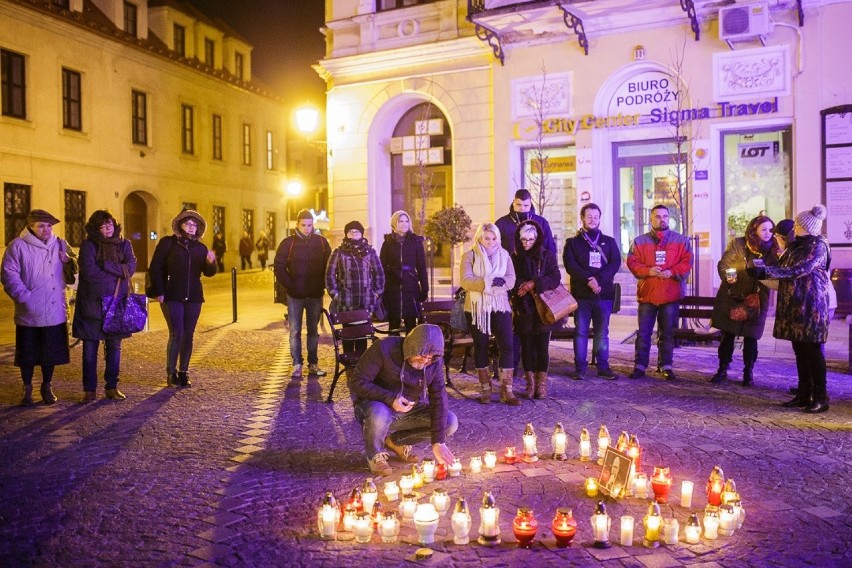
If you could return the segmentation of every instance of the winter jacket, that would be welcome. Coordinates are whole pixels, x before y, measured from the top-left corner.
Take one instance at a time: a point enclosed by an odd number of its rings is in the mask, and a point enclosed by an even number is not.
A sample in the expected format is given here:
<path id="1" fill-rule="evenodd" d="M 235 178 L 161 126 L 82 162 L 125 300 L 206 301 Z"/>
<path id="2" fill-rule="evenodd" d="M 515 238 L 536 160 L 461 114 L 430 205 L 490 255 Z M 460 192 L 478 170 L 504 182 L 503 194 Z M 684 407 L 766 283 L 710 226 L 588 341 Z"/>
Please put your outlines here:
<path id="1" fill-rule="evenodd" d="M 325 290 L 325 276 L 327 264 L 331 251 L 328 241 L 322 235 L 312 234 L 306 237 L 298 233 L 283 239 L 278 247 L 274 260 L 274 270 L 275 276 L 284 286 L 289 296 L 297 299 L 314 298 L 322 298 Z"/>
<path id="2" fill-rule="evenodd" d="M 408 231 L 401 243 L 393 233 L 385 235 L 380 254 L 380 259 L 385 275 L 384 303 L 391 319 L 419 316 L 419 303 L 427 299 L 429 288 L 423 237 Z"/>
<path id="3" fill-rule="evenodd" d="M 660 236 L 657 231 L 653 230 L 645 234 L 637 236 L 631 246 L 627 259 L 627 267 L 638 280 L 637 298 L 638 302 L 659 305 L 680 301 L 685 295 L 685 284 L 691 269 L 693 258 L 690 241 L 687 237 L 671 230 L 662 231 Z M 649 277 L 649 270 L 655 266 L 664 271 L 669 269 L 672 273 L 672 278 Z"/>
<path id="4" fill-rule="evenodd" d="M 769 293 L 768 288 L 746 272 L 747 263 L 757 258 L 762 258 L 767 265 L 776 265 L 777 257 L 773 254 L 765 256 L 756 253 L 747 247 L 745 238 L 741 237 L 732 240 L 717 265 L 717 270 L 722 280 L 721 284 L 717 293 L 711 318 L 711 326 L 725 332 L 739 336 L 760 339 L 763 335 L 768 308 Z M 742 298 L 754 292 L 759 293 L 760 303 L 760 310 L 758 315 L 753 321 L 736 321 L 730 319 L 730 311 L 733 306 L 732 297 Z M 737 270 L 737 281 L 732 285 L 727 283 L 725 271 L 731 267 Z"/>
<path id="5" fill-rule="evenodd" d="M 459 268 L 459 277 L 460 287 L 469 291 L 482 292 L 488 289 L 494 294 L 502 293 L 506 295 L 507 305 L 509 305 L 508 298 L 509 292 L 515 287 L 516 277 L 513 263 L 509 254 L 505 249 L 498 250 L 498 254 L 507 256 L 506 271 L 501 277 L 506 281 L 502 286 L 496 287 L 492 287 L 490 282 L 485 282 L 482 276 L 475 275 L 473 267 L 474 261 L 474 249 L 469 249 L 461 257 Z M 464 312 L 472 312 L 472 301 L 471 294 L 467 294 L 465 299 Z"/>
<path id="6" fill-rule="evenodd" d="M 72 335 L 77 338 L 93 340 L 105 338 L 101 328 L 103 319 L 102 314 L 102 298 L 115 293 L 116 283 L 120 280 L 118 295 L 127 295 L 129 282 L 124 278 L 126 269 L 129 276 L 134 275 L 137 261 L 129 240 L 123 238 L 120 245 L 120 259 L 116 261 L 97 260 L 97 243 L 87 238 L 81 245 L 79 252 L 79 278 L 72 329 Z"/>
<path id="7" fill-rule="evenodd" d="M 831 285 L 828 274 L 829 247 L 825 237 L 808 235 L 796 238 L 779 259 L 777 266 L 768 266 L 765 270 L 765 277 L 779 279 L 778 296 L 773 337 L 780 339 L 808 343 L 823 343 L 827 341 L 829 325 L 828 312 L 828 289 Z"/>
<path id="8" fill-rule="evenodd" d="M 512 205 L 510 204 L 508 214 L 498 219 L 495 224 L 500 232 L 502 247 L 507 250 L 510 254 L 515 252 L 516 248 L 514 236 L 517 226 L 522 222 L 526 220 L 530 220 L 534 221 L 541 227 L 543 235 L 543 246 L 557 256 L 557 250 L 556 245 L 549 222 L 543 217 L 535 213 L 535 208 L 533 205 L 528 214 L 518 213 L 514 212 Z"/>
<path id="9" fill-rule="evenodd" d="M 255 244 L 257 251 L 257 256 L 259 261 L 264 262 L 267 260 L 270 243 L 268 238 L 264 237 L 260 237 Z"/>
<path id="10" fill-rule="evenodd" d="M 570 278 L 570 289 L 575 299 L 597 300 L 595 299 L 614 300 L 614 278 L 622 263 L 620 248 L 615 239 L 596 230 L 591 232 L 578 232 L 577 236 L 566 239 L 563 251 L 563 264 Z M 600 294 L 595 294 L 589 286 L 588 281 L 593 276 L 601 287 Z M 600 256 L 600 267 L 589 266 L 592 253 Z M 597 245 L 603 251 L 602 255 L 586 238 L 587 237 L 593 242 L 598 237 Z"/>
<path id="11" fill-rule="evenodd" d="M 535 282 L 534 292 L 539 293 L 557 288 L 561 282 L 561 275 L 555 255 L 548 249 L 544 248 L 542 239 L 537 239 L 532 248 L 528 251 L 524 250 L 516 231 L 515 240 L 515 251 L 512 255 L 512 260 L 515 273 L 515 284 L 512 290 L 513 324 L 515 333 L 538 333 L 560 328 L 565 322 L 561 321 L 549 326 L 542 322 L 537 311 L 533 296 L 530 292 L 522 296 L 517 295 L 518 287 L 523 283 L 531 280 Z"/>
<path id="12" fill-rule="evenodd" d="M 27 327 L 46 327 L 55 326 L 67 322 L 67 305 L 62 265 L 59 256 L 61 240 L 52 234 L 45 244 L 28 229 L 24 228 L 18 237 L 9 244 L 3 256 L 0 277 L 5 291 L 14 302 L 14 321 L 16 325 Z"/>
<path id="13" fill-rule="evenodd" d="M 446 426 L 448 407 L 443 361 L 439 358 L 422 370 L 416 370 L 405 362 L 406 357 L 421 354 L 443 354 L 443 337 L 437 325 L 416 326 L 406 337 L 387 337 L 373 343 L 360 359 L 354 371 L 349 374 L 348 384 L 355 406 L 366 400 L 382 402 L 391 408 L 397 395 L 402 394 L 406 399 L 423 403 L 428 400 L 431 428 L 431 443 L 442 443 L 446 442 Z M 410 343 L 420 343 L 416 347 Z"/>
<path id="14" fill-rule="evenodd" d="M 327 266 L 325 284 L 330 296 L 336 300 L 336 311 L 342 312 L 365 309 L 372 313 L 375 309 L 376 303 L 376 296 L 382 294 L 385 284 L 385 275 L 377 254 L 371 246 L 368 254 L 360 258 L 353 254 L 345 252 L 341 246 L 332 251 Z"/>
<path id="15" fill-rule="evenodd" d="M 217 273 L 216 263 L 208 263 L 206 257 L 208 250 L 206 246 L 198 240 L 182 238 L 172 234 L 160 240 L 156 247 L 149 266 L 150 286 L 146 292 L 148 298 L 157 298 L 162 295 L 165 301 L 177 301 L 199 303 L 204 302 L 201 274 L 211 277 Z"/>
<path id="16" fill-rule="evenodd" d="M 250 257 L 254 249 L 252 242 L 250 237 L 245 237 L 240 240 L 239 245 L 239 252 L 240 256 Z"/>

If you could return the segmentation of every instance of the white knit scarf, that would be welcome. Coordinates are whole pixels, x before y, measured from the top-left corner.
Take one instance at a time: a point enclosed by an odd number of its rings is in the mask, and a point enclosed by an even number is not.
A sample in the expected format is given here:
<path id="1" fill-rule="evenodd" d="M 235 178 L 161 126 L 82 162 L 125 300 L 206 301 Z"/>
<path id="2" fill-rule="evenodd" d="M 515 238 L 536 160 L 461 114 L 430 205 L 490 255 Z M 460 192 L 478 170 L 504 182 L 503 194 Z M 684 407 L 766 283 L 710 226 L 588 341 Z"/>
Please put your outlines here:
<path id="1" fill-rule="evenodd" d="M 510 260 L 508 252 L 498 245 L 494 260 L 496 261 L 493 265 L 483 245 L 477 243 L 472 247 L 473 255 L 472 269 L 475 276 L 484 278 L 485 287 L 482 292 L 474 291 L 468 291 L 471 303 L 472 323 L 485 334 L 490 334 L 491 323 L 490 316 L 492 312 L 511 311 L 507 292 L 504 287 L 492 288 L 491 283 L 495 277 L 505 278 L 507 265 Z"/>

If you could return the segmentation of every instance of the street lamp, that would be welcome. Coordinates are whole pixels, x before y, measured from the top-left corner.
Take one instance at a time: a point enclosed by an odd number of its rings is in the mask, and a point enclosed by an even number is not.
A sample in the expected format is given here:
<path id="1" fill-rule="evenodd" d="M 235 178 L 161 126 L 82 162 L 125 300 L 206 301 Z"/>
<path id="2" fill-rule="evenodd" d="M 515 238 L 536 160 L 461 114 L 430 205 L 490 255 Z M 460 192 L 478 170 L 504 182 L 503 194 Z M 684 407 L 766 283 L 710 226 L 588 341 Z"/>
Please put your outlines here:
<path id="1" fill-rule="evenodd" d="M 290 180 L 285 187 L 285 236 L 290 236 L 290 203 L 293 198 L 302 194 L 303 188 L 302 182 L 297 180 Z"/>
<path id="2" fill-rule="evenodd" d="M 314 140 L 313 136 L 317 134 L 320 126 L 320 111 L 316 108 L 309 105 L 306 105 L 299 108 L 295 111 L 295 119 L 297 131 L 305 137 L 305 143 L 324 152 L 327 151 L 328 145 L 327 140 Z"/>

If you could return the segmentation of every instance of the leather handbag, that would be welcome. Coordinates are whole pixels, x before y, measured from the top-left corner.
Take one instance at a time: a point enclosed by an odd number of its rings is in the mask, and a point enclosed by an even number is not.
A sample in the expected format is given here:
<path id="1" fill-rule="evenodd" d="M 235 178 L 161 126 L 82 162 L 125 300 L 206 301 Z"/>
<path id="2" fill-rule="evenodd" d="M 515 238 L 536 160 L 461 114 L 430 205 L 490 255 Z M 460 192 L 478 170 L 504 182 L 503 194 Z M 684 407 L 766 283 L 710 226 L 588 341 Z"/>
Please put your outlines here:
<path id="1" fill-rule="evenodd" d="M 539 293 L 533 293 L 533 295 L 538 313 L 542 321 L 546 324 L 551 325 L 571 314 L 578 308 L 578 303 L 567 288 L 563 284 L 559 284 L 556 288 Z"/>
<path id="2" fill-rule="evenodd" d="M 756 319 L 760 312 L 760 296 L 757 292 L 753 292 L 744 296 L 730 296 L 730 301 L 731 305 L 729 313 L 729 317 L 732 321 L 743 322 L 752 321 Z"/>
<path id="3" fill-rule="evenodd" d="M 456 294 L 450 316 L 450 326 L 455 330 L 463 332 L 468 332 L 468 323 L 464 311 L 464 307 L 467 291 L 461 287 Z"/>
<path id="4" fill-rule="evenodd" d="M 102 310 L 103 320 L 102 329 L 106 334 L 121 335 L 126 335 L 142 331 L 145 327 L 147 320 L 147 300 L 146 295 L 130 293 L 130 275 L 125 270 L 125 278 L 128 284 L 128 291 L 126 295 L 118 295 L 121 279 L 117 280 L 114 294 L 102 297 Z"/>
<path id="5" fill-rule="evenodd" d="M 377 297 L 375 306 L 373 312 L 374 319 L 378 322 L 384 322 L 388 321 L 388 312 L 382 296 L 381 295 Z"/>

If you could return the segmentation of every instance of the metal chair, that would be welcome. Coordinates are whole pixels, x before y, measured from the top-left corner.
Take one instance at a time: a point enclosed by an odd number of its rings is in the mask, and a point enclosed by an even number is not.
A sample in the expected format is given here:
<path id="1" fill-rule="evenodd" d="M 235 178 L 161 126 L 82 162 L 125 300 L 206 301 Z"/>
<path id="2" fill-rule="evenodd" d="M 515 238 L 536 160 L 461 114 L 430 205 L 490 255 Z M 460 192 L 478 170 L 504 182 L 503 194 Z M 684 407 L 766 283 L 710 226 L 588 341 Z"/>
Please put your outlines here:
<path id="1" fill-rule="evenodd" d="M 354 368 L 363 354 L 372 342 L 378 339 L 376 330 L 372 322 L 370 312 L 364 309 L 332 314 L 327 310 L 322 309 L 331 331 L 335 356 L 335 369 L 326 403 L 332 403 L 334 390 L 340 376 L 346 371 Z M 344 342 L 352 342 L 353 350 L 349 351 L 344 351 Z M 363 343 L 359 347 L 358 343 Z"/>

